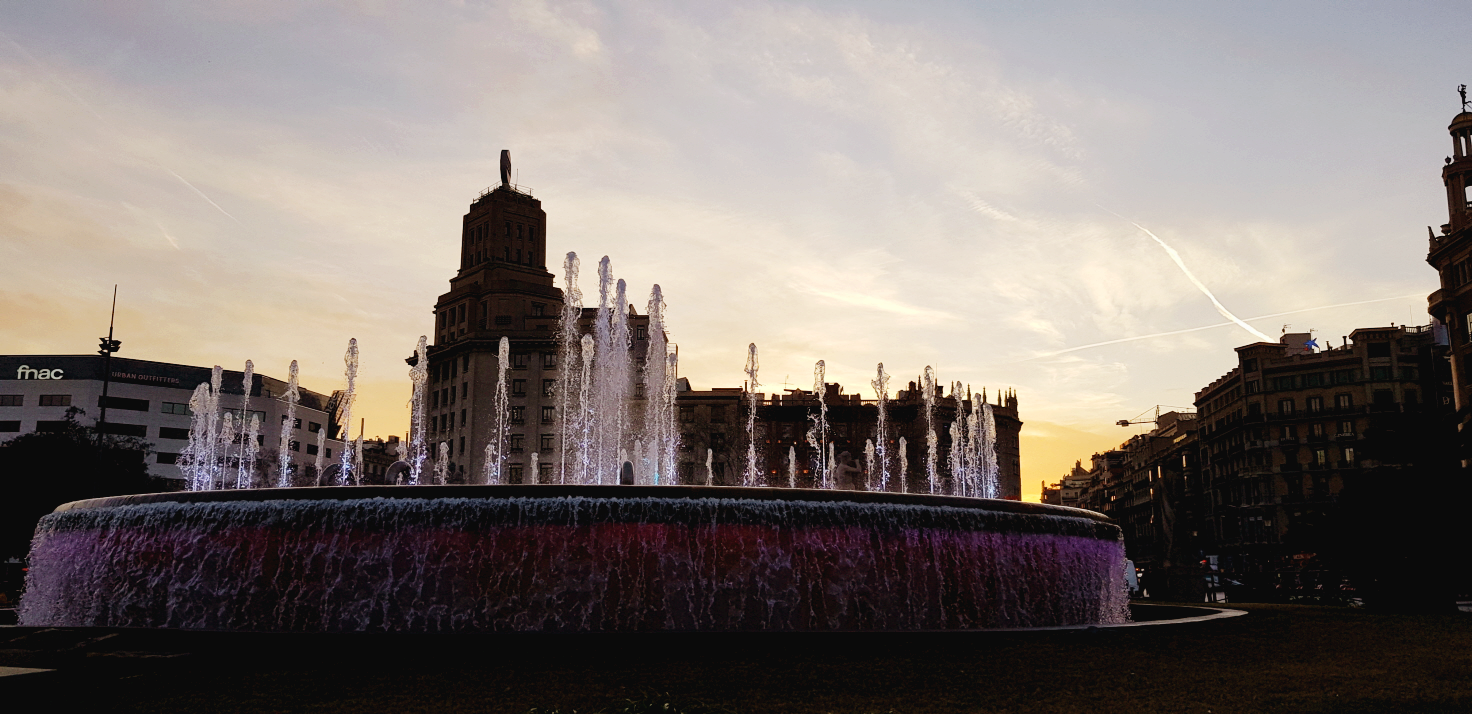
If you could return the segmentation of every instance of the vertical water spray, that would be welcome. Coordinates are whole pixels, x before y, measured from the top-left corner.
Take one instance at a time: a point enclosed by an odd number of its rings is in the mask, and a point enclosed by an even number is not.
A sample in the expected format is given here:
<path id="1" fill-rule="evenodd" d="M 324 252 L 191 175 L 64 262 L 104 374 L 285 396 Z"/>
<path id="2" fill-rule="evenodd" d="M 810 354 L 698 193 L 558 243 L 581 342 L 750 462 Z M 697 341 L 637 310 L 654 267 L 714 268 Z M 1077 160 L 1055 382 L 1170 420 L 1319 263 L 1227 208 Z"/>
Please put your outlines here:
<path id="1" fill-rule="evenodd" d="M 438 485 L 443 485 L 447 483 L 448 464 L 449 456 L 449 446 L 447 442 L 439 442 L 438 457 L 434 465 L 434 471 L 435 483 Z"/>
<path id="2" fill-rule="evenodd" d="M 247 470 L 245 452 L 247 447 L 246 438 L 250 423 L 251 412 L 250 407 L 251 394 L 254 378 L 254 368 L 253 361 L 248 359 L 245 364 L 243 375 L 243 393 L 241 405 L 241 413 L 239 426 L 241 447 L 237 464 L 236 489 L 247 488 L 250 481 L 250 475 Z"/>
<path id="3" fill-rule="evenodd" d="M 835 445 L 832 441 L 826 444 L 826 452 L 827 462 L 829 466 L 823 473 L 823 488 L 828 489 L 835 488 L 836 485 L 833 477 L 832 470 L 835 464 Z"/>
<path id="4" fill-rule="evenodd" d="M 213 444 L 213 438 L 209 431 L 210 418 L 208 414 L 209 394 L 210 387 L 208 383 L 200 383 L 194 391 L 188 403 L 191 416 L 191 425 L 188 444 L 184 452 L 185 471 L 191 491 L 207 490 L 208 462 L 210 449 L 209 444 Z"/>
<path id="5" fill-rule="evenodd" d="M 789 446 L 788 459 L 788 488 L 796 488 L 796 455 L 795 446 Z"/>
<path id="6" fill-rule="evenodd" d="M 709 486 L 713 485 L 713 449 L 708 448 L 705 460 L 705 485 Z"/>
<path id="7" fill-rule="evenodd" d="M 237 488 L 253 488 L 255 484 L 254 473 L 254 468 L 260 445 L 259 441 L 261 430 L 261 419 L 259 414 L 250 414 L 241 453 L 241 476 L 237 483 Z"/>
<path id="8" fill-rule="evenodd" d="M 863 482 L 864 485 L 862 490 L 871 490 L 872 475 L 875 469 L 875 459 L 876 451 L 873 439 L 866 439 L 865 446 L 866 469 Z"/>
<path id="9" fill-rule="evenodd" d="M 573 396 L 581 392 L 586 378 L 582 370 L 577 369 L 581 355 L 581 340 L 579 330 L 579 322 L 582 312 L 582 295 L 579 285 L 580 260 L 575 252 L 568 252 L 564 261 L 564 307 L 561 318 L 560 333 L 558 395 L 560 406 L 559 414 L 561 443 L 558 450 L 559 456 L 558 474 L 560 483 L 567 483 L 570 451 L 574 458 L 574 465 L 580 463 L 574 446 L 583 443 L 577 437 L 581 429 L 581 409 L 575 412 L 571 409 Z"/>
<path id="10" fill-rule="evenodd" d="M 427 336 L 421 335 L 418 341 L 415 352 L 416 360 L 409 373 L 412 386 L 411 405 L 411 417 L 408 461 L 410 465 L 409 478 L 409 485 L 420 485 L 424 462 L 427 458 L 426 425 L 426 399 L 428 376 Z"/>
<path id="11" fill-rule="evenodd" d="M 607 385 L 599 385 L 599 391 L 607 405 L 605 410 L 613 418 L 610 426 L 611 450 L 618 456 L 608 469 L 614 483 L 618 483 L 622 465 L 628 460 L 624 454 L 630 445 L 631 431 L 628 409 L 632 388 L 631 344 L 629 322 L 629 307 L 626 282 L 619 278 L 615 288 L 615 307 L 612 315 L 612 349 L 607 356 L 609 364 Z"/>
<path id="12" fill-rule="evenodd" d="M 964 418 L 960 414 L 958 408 L 958 416 L 949 426 L 949 432 L 951 444 L 947 457 L 949 469 L 951 476 L 950 495 L 958 495 L 962 493 L 960 482 L 965 476 L 961 465 L 964 446 L 963 430 Z"/>
<path id="13" fill-rule="evenodd" d="M 744 479 L 744 486 L 754 486 L 761 485 L 757 479 L 755 424 L 759 397 L 757 391 L 760 386 L 758 378 L 759 364 L 757 346 L 750 342 L 745 369 L 748 379 L 747 389 L 748 407 L 747 425 L 746 429 L 748 446 L 747 461 Z"/>
<path id="14" fill-rule="evenodd" d="M 510 364 L 510 345 L 508 337 L 502 336 L 499 343 L 497 367 L 497 385 L 495 399 L 494 433 L 487 446 L 487 456 L 483 469 L 483 482 L 488 483 L 505 483 L 504 464 L 507 454 L 506 441 L 508 437 L 510 425 L 509 401 L 507 375 Z"/>
<path id="15" fill-rule="evenodd" d="M 877 419 L 876 439 L 877 441 L 876 456 L 879 473 L 880 490 L 888 490 L 888 445 L 886 417 L 888 399 L 889 395 L 888 388 L 890 377 L 885 371 L 882 361 L 877 366 L 875 379 L 870 382 L 876 393 Z"/>
<path id="16" fill-rule="evenodd" d="M 217 441 L 217 457 L 219 461 L 219 480 L 212 488 L 224 489 L 227 485 L 225 470 L 229 465 L 231 443 L 241 438 L 234 428 L 234 412 L 226 411 L 222 414 Z"/>
<path id="17" fill-rule="evenodd" d="M 908 467 L 907 456 L 907 442 L 905 436 L 900 436 L 898 443 L 898 474 L 900 493 L 908 493 L 907 474 Z"/>
<path id="18" fill-rule="evenodd" d="M 314 459 L 314 481 L 320 480 L 323 469 L 324 454 L 326 453 L 326 448 L 327 426 L 321 426 L 317 432 L 317 452 Z"/>
<path id="19" fill-rule="evenodd" d="M 529 468 L 523 478 L 523 484 L 535 484 L 539 483 L 539 472 L 540 468 L 539 459 L 539 450 L 533 449 L 530 454 L 530 463 Z"/>
<path id="20" fill-rule="evenodd" d="M 663 402 L 662 408 L 666 415 L 666 428 L 668 437 L 662 445 L 660 454 L 661 464 L 661 473 L 665 474 L 668 482 L 673 485 L 678 484 L 677 469 L 677 462 L 681 438 L 676 422 L 678 378 L 678 355 L 671 351 L 668 355 L 661 398 Z"/>
<path id="21" fill-rule="evenodd" d="M 645 405 L 644 441 L 653 454 L 649 459 L 649 468 L 652 472 L 651 483 L 673 482 L 673 473 L 666 463 L 668 454 L 674 451 L 668 447 L 675 438 L 673 394 L 671 388 L 674 380 L 667 378 L 671 365 L 665 331 L 665 306 L 661 286 L 654 284 L 647 304 L 648 324 L 648 342 L 645 355 L 644 383 Z"/>
<path id="22" fill-rule="evenodd" d="M 999 465 L 996 450 L 996 426 L 994 413 L 991 404 L 983 399 L 978 442 L 979 454 L 979 472 L 981 476 L 982 487 L 981 496 L 987 498 L 999 498 Z"/>
<path id="23" fill-rule="evenodd" d="M 583 428 L 578 443 L 578 484 L 591 484 L 591 470 L 594 457 L 594 443 L 593 420 L 595 408 L 591 400 L 590 387 L 591 377 L 596 348 L 593 336 L 583 335 L 580 342 L 581 350 L 581 373 L 579 399 L 579 422 Z"/>
<path id="24" fill-rule="evenodd" d="M 938 482 L 937 465 L 938 439 L 935 427 L 934 416 L 936 393 L 936 376 L 933 367 L 927 365 L 925 368 L 922 383 L 926 430 L 926 476 L 931 494 L 936 493 Z"/>
<path id="25" fill-rule="evenodd" d="M 820 474 L 821 487 L 828 488 L 828 474 L 831 467 L 832 458 L 826 449 L 828 441 L 828 429 L 826 395 L 826 366 L 824 360 L 818 360 L 814 367 L 814 392 L 817 398 L 819 409 L 818 413 L 809 417 L 815 421 L 809 432 L 808 441 L 815 454 L 814 474 Z"/>
<path id="26" fill-rule="evenodd" d="M 354 463 L 349 432 L 351 424 L 352 409 L 355 398 L 355 383 L 359 365 L 359 350 L 356 338 L 351 338 L 344 357 L 345 367 L 346 389 L 339 407 L 340 416 L 339 421 L 343 426 L 343 447 L 340 462 L 342 485 L 353 483 L 357 474 L 352 472 Z"/>
<path id="27" fill-rule="evenodd" d="M 292 431 L 295 423 L 297 405 L 300 399 L 299 380 L 299 369 L 297 360 L 292 360 L 289 367 L 289 377 L 286 391 L 282 398 L 286 403 L 286 417 L 282 424 L 280 439 L 277 486 L 283 488 L 291 486 L 292 482 L 290 447 Z"/>

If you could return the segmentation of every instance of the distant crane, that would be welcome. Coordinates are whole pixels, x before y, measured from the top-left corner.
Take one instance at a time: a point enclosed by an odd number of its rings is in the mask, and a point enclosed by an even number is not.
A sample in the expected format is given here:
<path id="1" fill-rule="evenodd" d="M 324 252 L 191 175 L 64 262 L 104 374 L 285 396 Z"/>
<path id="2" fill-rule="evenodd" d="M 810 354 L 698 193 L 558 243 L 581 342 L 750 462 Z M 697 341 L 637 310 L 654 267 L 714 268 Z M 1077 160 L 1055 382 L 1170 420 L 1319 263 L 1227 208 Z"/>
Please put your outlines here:
<path id="1" fill-rule="evenodd" d="M 1137 424 L 1153 423 L 1158 425 L 1162 408 L 1180 410 L 1193 410 L 1193 407 L 1181 407 L 1169 405 L 1156 405 L 1153 409 L 1154 414 L 1153 418 L 1141 418 L 1149 415 L 1150 409 L 1131 419 L 1120 420 L 1115 423 L 1119 426 L 1126 427 Z"/>

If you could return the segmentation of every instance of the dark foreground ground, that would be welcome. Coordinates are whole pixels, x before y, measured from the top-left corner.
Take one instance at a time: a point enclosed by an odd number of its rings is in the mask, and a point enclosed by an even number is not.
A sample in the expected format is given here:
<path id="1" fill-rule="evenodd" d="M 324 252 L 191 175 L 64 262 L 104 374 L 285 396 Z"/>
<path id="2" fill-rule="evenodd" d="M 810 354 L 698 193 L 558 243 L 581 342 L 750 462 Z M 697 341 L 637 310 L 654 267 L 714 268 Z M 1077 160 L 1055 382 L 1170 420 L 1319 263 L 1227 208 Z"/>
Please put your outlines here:
<path id="1" fill-rule="evenodd" d="M 0 628 L 0 667 L 55 668 L 48 673 L 0 677 L 0 711 L 295 712 L 491 712 L 514 714 L 653 712 L 668 714 L 756 713 L 1123 712 L 1472 712 L 1472 615 L 1399 616 L 1325 607 L 1249 605 L 1247 616 L 1205 622 L 1102 630 L 1004 633 L 689 635 L 642 636 L 320 637 Z"/>

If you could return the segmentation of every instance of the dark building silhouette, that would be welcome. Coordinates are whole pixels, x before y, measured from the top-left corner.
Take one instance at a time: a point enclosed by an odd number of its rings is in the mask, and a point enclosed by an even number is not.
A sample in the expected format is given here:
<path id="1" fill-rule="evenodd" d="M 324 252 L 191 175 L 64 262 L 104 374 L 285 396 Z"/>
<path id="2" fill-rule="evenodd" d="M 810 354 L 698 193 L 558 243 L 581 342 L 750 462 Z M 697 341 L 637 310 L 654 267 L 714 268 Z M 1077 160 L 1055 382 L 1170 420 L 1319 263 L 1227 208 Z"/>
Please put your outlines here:
<path id="1" fill-rule="evenodd" d="M 1439 272 L 1440 288 L 1428 296 L 1428 312 L 1444 328 L 1450 345 L 1452 392 L 1456 427 L 1459 433 L 1458 450 L 1462 467 L 1472 466 L 1472 377 L 1472 112 L 1464 111 L 1454 117 L 1449 129 L 1454 151 L 1446 158 L 1442 173 L 1448 201 L 1448 221 L 1440 227 L 1439 235 L 1428 227 L 1430 242 L 1427 262 Z"/>

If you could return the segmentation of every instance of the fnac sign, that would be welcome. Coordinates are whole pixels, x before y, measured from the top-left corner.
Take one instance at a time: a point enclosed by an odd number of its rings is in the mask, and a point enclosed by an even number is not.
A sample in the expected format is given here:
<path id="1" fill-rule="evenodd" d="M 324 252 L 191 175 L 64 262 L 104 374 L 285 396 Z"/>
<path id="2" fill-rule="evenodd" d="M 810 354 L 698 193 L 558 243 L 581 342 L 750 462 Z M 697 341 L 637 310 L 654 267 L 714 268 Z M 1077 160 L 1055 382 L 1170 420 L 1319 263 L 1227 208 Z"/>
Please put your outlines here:
<path id="1" fill-rule="evenodd" d="M 59 380 L 64 378 L 64 370 L 60 368 L 46 369 L 36 369 L 32 368 L 27 365 L 22 365 L 17 368 L 16 377 L 17 380 L 35 379 L 36 380 Z"/>

